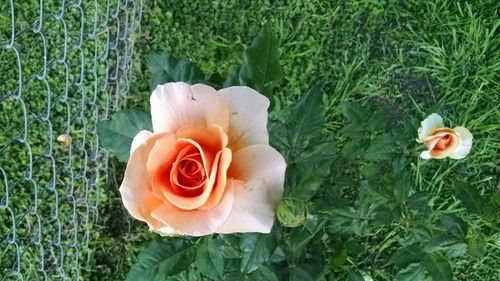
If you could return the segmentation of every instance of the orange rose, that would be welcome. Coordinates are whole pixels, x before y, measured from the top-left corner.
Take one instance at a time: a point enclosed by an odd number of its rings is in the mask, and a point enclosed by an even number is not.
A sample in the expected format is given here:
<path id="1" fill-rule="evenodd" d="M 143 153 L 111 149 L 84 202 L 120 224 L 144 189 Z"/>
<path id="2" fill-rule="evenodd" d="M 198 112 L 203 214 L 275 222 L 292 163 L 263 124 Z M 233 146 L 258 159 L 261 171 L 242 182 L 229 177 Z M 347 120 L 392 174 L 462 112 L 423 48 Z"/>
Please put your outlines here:
<path id="1" fill-rule="evenodd" d="M 421 122 L 421 126 L 418 131 L 419 137 L 416 142 L 425 144 L 428 150 L 424 151 L 420 154 L 421 158 L 426 159 L 434 158 L 439 159 L 449 157 L 453 159 L 462 159 L 471 151 L 473 135 L 464 127 L 456 127 L 452 129 L 444 127 L 442 117 L 435 113 L 433 113 Z"/>
<path id="2" fill-rule="evenodd" d="M 286 164 L 281 154 L 269 146 L 266 125 L 269 100 L 254 90 L 247 87 L 231 87 L 217 91 L 211 87 L 202 84 L 190 85 L 181 82 L 158 85 L 151 96 L 151 112 L 154 132 L 142 131 L 134 138 L 131 149 L 131 153 L 120 190 L 124 205 L 133 217 L 147 223 L 150 229 L 163 235 L 188 235 L 199 236 L 215 233 L 256 232 L 269 233 L 273 225 L 276 204 L 282 197 Z"/>

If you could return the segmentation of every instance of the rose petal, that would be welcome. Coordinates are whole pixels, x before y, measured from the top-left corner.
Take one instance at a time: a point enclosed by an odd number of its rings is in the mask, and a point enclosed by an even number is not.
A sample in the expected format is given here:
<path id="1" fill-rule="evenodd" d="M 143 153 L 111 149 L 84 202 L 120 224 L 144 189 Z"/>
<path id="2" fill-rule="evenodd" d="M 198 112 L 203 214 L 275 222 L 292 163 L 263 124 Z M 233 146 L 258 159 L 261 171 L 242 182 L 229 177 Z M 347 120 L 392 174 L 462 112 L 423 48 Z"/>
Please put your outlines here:
<path id="1" fill-rule="evenodd" d="M 231 163 L 232 158 L 232 154 L 230 149 L 226 148 L 222 150 L 221 155 L 219 162 L 216 180 L 215 184 L 212 190 L 210 195 L 204 205 L 199 208 L 201 210 L 208 210 L 215 207 L 220 201 L 224 193 L 227 182 L 227 171 Z"/>
<path id="2" fill-rule="evenodd" d="M 243 148 L 233 153 L 233 160 L 228 172 L 228 177 L 243 181 L 245 185 L 236 187 L 235 192 L 234 206 L 229 219 L 221 228 L 216 231 L 219 233 L 252 232 L 270 233 L 273 224 L 276 205 L 278 201 L 282 198 L 286 165 L 285 161 L 282 155 L 273 148 L 266 145 L 251 145 Z"/>
<path id="3" fill-rule="evenodd" d="M 211 125 L 207 127 L 185 127 L 178 130 L 177 135 L 178 138 L 191 139 L 195 141 L 205 148 L 211 148 L 219 150 L 227 146 L 228 142 L 228 137 L 221 127 L 217 125 Z"/>
<path id="4" fill-rule="evenodd" d="M 449 156 L 455 150 L 458 145 L 459 140 L 458 139 L 457 135 L 453 132 L 454 133 L 447 133 L 447 134 L 450 138 L 448 143 L 445 149 L 437 149 L 437 144 L 435 148 L 431 150 L 430 149 L 430 154 L 431 158 L 439 159 L 443 159 Z M 438 139 L 438 142 L 442 137 L 442 136 L 436 139 Z"/>
<path id="5" fill-rule="evenodd" d="M 223 98 L 228 104 L 230 114 L 228 134 L 229 132 L 229 147 L 234 151 L 246 146 L 257 144 L 268 144 L 267 117 L 267 110 L 270 103 L 268 99 L 254 90 L 248 87 L 236 86 L 238 87 L 231 87 L 219 90 Z"/>
<path id="6" fill-rule="evenodd" d="M 470 132 L 469 130 L 464 127 L 455 127 L 454 130 L 458 138 L 458 145 L 455 149 L 449 156 L 450 158 L 455 159 L 462 159 L 468 155 L 471 149 L 472 145 L 473 136 Z"/>
<path id="7" fill-rule="evenodd" d="M 169 181 L 164 179 L 160 173 L 166 173 L 163 171 L 155 172 L 152 184 L 155 194 L 163 194 L 163 197 L 178 208 L 186 210 L 193 210 L 198 208 L 206 202 L 210 194 L 216 179 L 216 173 L 218 168 L 218 164 L 221 152 L 220 151 L 213 157 L 210 152 L 204 151 L 202 147 L 199 144 L 192 140 L 186 139 L 182 139 L 178 141 L 189 143 L 198 149 L 201 155 L 203 166 L 206 168 L 207 180 L 203 191 L 200 195 L 192 197 L 179 196 L 173 189 L 171 185 L 172 177 Z M 168 167 L 168 163 L 161 167 L 163 168 Z"/>
<path id="8" fill-rule="evenodd" d="M 225 189 L 225 193 L 220 202 L 216 207 L 209 210 L 194 210 L 190 211 L 182 210 L 170 204 L 163 204 L 159 206 L 152 212 L 152 216 L 156 219 L 169 226 L 166 231 L 165 235 L 180 234 L 195 236 L 199 236 L 208 235 L 214 233 L 219 227 L 225 223 L 229 216 L 234 202 L 234 190 L 233 181 L 228 181 L 228 185 Z"/>
<path id="9" fill-rule="evenodd" d="M 430 115 L 421 122 L 421 126 L 418 130 L 418 142 L 423 142 L 428 141 L 428 139 L 432 134 L 436 130 L 444 127 L 443 122 L 443 120 L 441 116 L 435 113 L 433 113 Z"/>
<path id="10" fill-rule="evenodd" d="M 420 155 L 421 158 L 427 160 L 431 158 L 430 154 L 428 150 L 424 151 L 422 151 Z"/>
<path id="11" fill-rule="evenodd" d="M 153 136 L 153 133 L 146 130 L 142 130 L 144 131 L 140 131 L 134 138 L 131 144 L 130 154 L 132 154 L 139 146 L 143 144 L 152 136 Z"/>
<path id="12" fill-rule="evenodd" d="M 173 133 L 185 126 L 200 126 L 207 127 L 211 124 L 216 124 L 222 127 L 224 131 L 227 131 L 229 120 L 229 112 L 226 104 L 216 90 L 211 87 L 202 84 L 190 85 L 183 82 L 169 83 L 162 85 L 158 85 L 151 95 L 151 110 L 154 133 L 168 132 Z"/>
<path id="13" fill-rule="evenodd" d="M 147 169 L 146 165 L 149 153 L 152 148 L 154 141 L 154 136 L 143 143 L 145 134 L 138 134 L 134 140 L 135 146 L 128 163 L 122 183 L 119 190 L 121 195 L 124 206 L 133 217 L 139 220 L 144 221 L 153 229 L 157 229 L 165 225 L 151 216 L 151 211 L 160 206 L 163 202 L 147 189 Z M 138 143 L 142 143 L 141 144 L 137 146 Z"/>

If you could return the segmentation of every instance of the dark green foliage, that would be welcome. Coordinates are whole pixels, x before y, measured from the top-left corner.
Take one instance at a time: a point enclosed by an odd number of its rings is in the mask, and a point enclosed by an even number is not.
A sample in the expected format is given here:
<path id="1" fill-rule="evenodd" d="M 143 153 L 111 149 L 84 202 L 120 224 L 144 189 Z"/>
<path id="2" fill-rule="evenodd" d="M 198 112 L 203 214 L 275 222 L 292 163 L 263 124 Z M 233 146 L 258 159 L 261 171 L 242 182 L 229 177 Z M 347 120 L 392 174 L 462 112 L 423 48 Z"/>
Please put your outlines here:
<path id="1" fill-rule="evenodd" d="M 251 87 L 261 93 L 270 98 L 272 93 L 271 90 L 274 85 L 281 80 L 283 76 L 280 64 L 279 65 L 278 40 L 270 29 L 266 27 L 257 34 L 250 47 L 244 52 L 242 64 L 239 71 L 239 84 Z"/>
<path id="2" fill-rule="evenodd" d="M 195 248 L 189 241 L 180 239 L 171 239 L 167 241 L 154 240 L 140 252 L 137 263 L 133 265 L 127 277 L 127 281 L 147 280 L 156 281 L 160 281 L 165 280 L 166 277 L 171 276 L 186 270 L 194 261 L 196 252 Z"/>
<path id="3" fill-rule="evenodd" d="M 207 237 L 198 247 L 196 256 L 195 265 L 198 270 L 201 274 L 210 278 L 214 280 L 221 280 L 224 275 L 224 256 L 211 237 Z"/>
<path id="4" fill-rule="evenodd" d="M 123 110 L 112 115 L 111 120 L 106 120 L 102 121 L 97 124 L 97 133 L 100 141 L 100 145 L 111 152 L 122 162 L 126 163 L 129 159 L 131 144 L 134 137 L 142 130 L 152 131 L 151 116 L 147 113 L 135 110 Z"/>
<path id="5" fill-rule="evenodd" d="M 194 64 L 184 59 L 179 59 L 167 53 L 150 53 L 147 64 L 151 74 L 150 85 L 151 91 L 158 85 L 170 82 L 185 82 L 193 84 L 201 82 L 205 79 L 205 77 L 201 70 Z"/>

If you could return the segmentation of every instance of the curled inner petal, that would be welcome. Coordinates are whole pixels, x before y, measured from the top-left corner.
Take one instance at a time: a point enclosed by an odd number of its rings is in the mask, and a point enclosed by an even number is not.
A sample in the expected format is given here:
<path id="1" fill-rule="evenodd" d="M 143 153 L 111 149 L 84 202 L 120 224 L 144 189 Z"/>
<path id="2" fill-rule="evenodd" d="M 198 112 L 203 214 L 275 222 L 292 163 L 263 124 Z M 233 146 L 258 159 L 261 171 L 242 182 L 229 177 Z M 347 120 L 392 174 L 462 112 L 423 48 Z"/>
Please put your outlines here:
<path id="1" fill-rule="evenodd" d="M 446 135 L 442 137 L 441 137 L 436 144 L 434 148 L 434 149 L 439 150 L 445 150 L 448 145 L 451 139 L 450 135 Z"/>

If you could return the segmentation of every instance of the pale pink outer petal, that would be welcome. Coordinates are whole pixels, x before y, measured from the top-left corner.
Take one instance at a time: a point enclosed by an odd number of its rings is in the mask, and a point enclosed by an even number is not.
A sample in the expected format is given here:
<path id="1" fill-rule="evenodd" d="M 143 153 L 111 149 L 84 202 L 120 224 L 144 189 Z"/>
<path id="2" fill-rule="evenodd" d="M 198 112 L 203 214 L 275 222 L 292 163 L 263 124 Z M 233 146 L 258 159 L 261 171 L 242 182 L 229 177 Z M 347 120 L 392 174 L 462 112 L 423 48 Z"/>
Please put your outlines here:
<path id="1" fill-rule="evenodd" d="M 215 233 L 218 228 L 226 222 L 231 213 L 234 202 L 234 192 L 235 188 L 233 183 L 237 181 L 228 180 L 225 193 L 217 206 L 209 210 L 196 210 L 188 211 L 176 208 L 173 204 L 162 204 L 155 209 L 152 213 L 153 217 L 169 227 L 157 230 L 157 232 L 163 235 L 179 235 L 202 236 Z"/>
<path id="2" fill-rule="evenodd" d="M 146 143 L 146 142 L 153 134 L 153 133 L 146 130 L 142 130 L 144 131 L 140 131 L 134 138 L 131 145 L 130 154 L 131 154 L 142 144 Z"/>
<path id="3" fill-rule="evenodd" d="M 273 225 L 276 205 L 283 195 L 286 164 L 282 155 L 272 147 L 265 145 L 253 145 L 241 149 L 233 153 L 233 160 L 228 172 L 228 176 L 244 182 L 243 186 L 236 186 L 235 193 L 234 203 L 230 218 L 222 227 L 217 230 L 218 233 L 253 232 L 269 233 Z"/>
<path id="4" fill-rule="evenodd" d="M 417 141 L 419 142 L 423 142 L 428 141 L 434 131 L 438 130 L 436 129 L 444 128 L 443 120 L 441 116 L 435 113 L 433 113 L 430 115 L 421 122 L 421 126 L 418 130 L 418 137 Z"/>
<path id="5" fill-rule="evenodd" d="M 201 84 L 190 85 L 183 82 L 167 83 L 156 87 L 150 98 L 153 129 L 155 134 L 164 132 L 169 133 L 175 133 L 181 128 L 187 126 L 200 126 L 207 127 L 212 124 L 216 124 L 220 126 L 227 132 L 229 120 L 229 111 L 226 103 L 215 89 L 209 86 Z"/>
<path id="6" fill-rule="evenodd" d="M 144 221 L 148 224 L 150 228 L 155 229 L 165 226 L 164 224 L 151 216 L 151 212 L 160 205 L 162 204 L 162 201 L 151 193 L 147 187 L 147 170 L 146 165 L 149 154 L 150 151 L 154 142 L 145 139 L 148 134 L 140 132 L 133 140 L 134 148 L 130 156 L 121 186 L 119 190 L 121 195 L 124 206 L 133 217 L 139 220 Z"/>
<path id="7" fill-rule="evenodd" d="M 459 139 L 459 143 L 457 147 L 455 149 L 449 156 L 450 158 L 455 159 L 462 159 L 466 157 L 469 153 L 472 147 L 473 137 L 473 136 L 467 128 L 463 127 L 455 127 L 454 130 Z"/>
<path id="8" fill-rule="evenodd" d="M 244 86 L 237 86 L 219 90 L 219 92 L 228 105 L 230 115 L 228 132 L 229 136 L 229 147 L 234 151 L 246 146 L 257 144 L 268 144 L 267 118 L 268 116 L 267 110 L 270 104 L 269 99 L 251 88 Z"/>
<path id="9" fill-rule="evenodd" d="M 428 150 L 424 151 L 422 151 L 420 155 L 421 158 L 425 160 L 427 160 L 431 158 L 430 151 Z"/>

